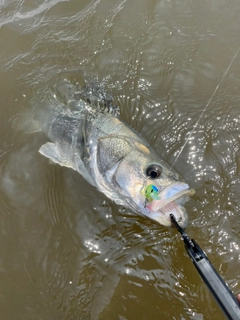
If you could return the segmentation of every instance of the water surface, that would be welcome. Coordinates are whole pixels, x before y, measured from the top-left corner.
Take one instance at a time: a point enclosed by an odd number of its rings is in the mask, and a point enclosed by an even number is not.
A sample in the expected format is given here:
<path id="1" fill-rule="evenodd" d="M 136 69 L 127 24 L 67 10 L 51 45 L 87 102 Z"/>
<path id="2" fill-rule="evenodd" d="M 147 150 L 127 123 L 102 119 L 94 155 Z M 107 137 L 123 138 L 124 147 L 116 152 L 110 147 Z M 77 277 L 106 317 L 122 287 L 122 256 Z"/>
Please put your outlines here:
<path id="1" fill-rule="evenodd" d="M 240 5 L 238 1 L 169 1 L 118 1 L 102 0 L 94 1 L 60 0 L 14 1 L 2 0 L 0 4 L 0 87 L 1 113 L 0 122 L 0 204 L 1 212 L 0 235 L 0 318 L 5 320 L 118 319 L 152 319 L 224 319 L 223 315 L 195 270 L 185 251 L 181 240 L 174 230 L 163 227 L 114 204 L 86 182 L 75 171 L 51 164 L 36 151 L 47 139 L 40 133 L 29 135 L 17 130 L 14 124 L 17 117 L 35 107 L 41 107 L 47 89 L 64 74 L 71 81 L 81 81 L 83 73 L 97 76 L 120 107 L 122 119 L 143 135 L 165 160 L 176 169 L 196 191 L 196 196 L 187 206 L 189 217 L 188 233 L 198 241 L 234 293 L 240 292 L 240 222 L 239 218 L 240 162 L 239 148 L 240 58 L 238 54 L 227 74 L 227 69 L 240 45 Z M 219 82 L 220 86 L 193 132 L 194 127 Z M 177 156 L 188 137 L 188 142 L 175 163 Z"/>

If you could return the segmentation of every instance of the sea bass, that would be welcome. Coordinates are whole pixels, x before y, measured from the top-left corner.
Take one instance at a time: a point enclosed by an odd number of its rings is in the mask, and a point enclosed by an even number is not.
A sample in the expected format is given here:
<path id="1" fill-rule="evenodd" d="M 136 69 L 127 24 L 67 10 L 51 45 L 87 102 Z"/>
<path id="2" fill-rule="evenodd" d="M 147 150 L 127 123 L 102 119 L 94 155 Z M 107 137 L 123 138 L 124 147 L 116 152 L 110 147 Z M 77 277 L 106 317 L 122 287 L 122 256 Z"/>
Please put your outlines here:
<path id="1" fill-rule="evenodd" d="M 172 213 L 181 227 L 186 228 L 188 219 L 186 211 L 183 205 L 195 191 L 189 188 L 188 184 L 173 170 L 164 161 L 139 134 L 119 119 L 119 109 L 112 104 L 112 98 L 106 94 L 101 85 L 96 81 L 91 81 L 83 88 L 79 88 L 72 95 L 72 99 L 65 103 L 59 100 L 55 95 L 46 112 L 41 113 L 38 119 L 41 128 L 50 141 L 41 146 L 39 152 L 59 165 L 68 167 L 80 173 L 85 179 L 117 204 L 122 205 L 136 213 L 139 213 L 165 226 L 171 226 L 170 215 Z"/>

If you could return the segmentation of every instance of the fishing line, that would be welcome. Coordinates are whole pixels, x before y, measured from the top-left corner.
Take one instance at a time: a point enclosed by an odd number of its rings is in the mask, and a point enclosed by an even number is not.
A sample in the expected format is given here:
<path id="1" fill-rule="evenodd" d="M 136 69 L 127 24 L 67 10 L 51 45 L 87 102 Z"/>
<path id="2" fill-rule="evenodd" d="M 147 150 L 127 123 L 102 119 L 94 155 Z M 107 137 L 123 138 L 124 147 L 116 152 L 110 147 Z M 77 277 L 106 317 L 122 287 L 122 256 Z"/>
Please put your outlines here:
<path id="1" fill-rule="evenodd" d="M 229 64 L 221 79 L 217 85 L 215 89 L 210 97 L 208 101 L 195 124 L 194 124 L 193 128 L 190 133 L 188 137 L 180 150 L 178 154 L 171 167 L 172 168 L 175 164 L 182 152 L 189 140 L 193 134 L 201 119 L 203 115 L 207 109 L 212 100 L 222 83 L 224 79 L 229 71 L 231 67 L 238 55 L 240 51 L 240 45 L 239 47 Z"/>

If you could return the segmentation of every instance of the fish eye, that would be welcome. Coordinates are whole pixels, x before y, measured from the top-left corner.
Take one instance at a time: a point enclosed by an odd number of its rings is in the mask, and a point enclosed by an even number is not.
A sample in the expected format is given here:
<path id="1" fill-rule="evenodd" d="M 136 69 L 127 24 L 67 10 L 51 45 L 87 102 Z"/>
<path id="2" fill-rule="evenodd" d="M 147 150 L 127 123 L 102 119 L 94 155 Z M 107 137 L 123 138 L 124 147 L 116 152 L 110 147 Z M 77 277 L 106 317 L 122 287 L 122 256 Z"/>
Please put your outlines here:
<path id="1" fill-rule="evenodd" d="M 149 166 L 148 166 L 146 170 L 146 172 L 147 176 L 151 178 L 151 179 L 155 179 L 157 178 L 161 175 L 162 171 L 162 167 L 158 165 L 154 164 Z"/>

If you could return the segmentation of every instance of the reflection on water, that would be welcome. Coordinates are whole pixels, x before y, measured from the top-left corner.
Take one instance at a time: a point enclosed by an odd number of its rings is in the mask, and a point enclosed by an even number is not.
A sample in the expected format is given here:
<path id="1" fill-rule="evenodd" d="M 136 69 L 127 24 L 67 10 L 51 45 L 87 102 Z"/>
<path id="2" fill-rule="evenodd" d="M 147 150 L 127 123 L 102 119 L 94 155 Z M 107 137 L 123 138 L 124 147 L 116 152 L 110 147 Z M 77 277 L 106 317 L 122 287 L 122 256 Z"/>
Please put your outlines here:
<path id="1" fill-rule="evenodd" d="M 1 91 L 0 161 L 1 213 L 0 236 L 0 319 L 160 319 L 224 319 L 222 314 L 185 253 L 182 243 L 175 231 L 160 226 L 113 204 L 86 182 L 74 171 L 48 163 L 36 150 L 47 140 L 40 132 L 29 136 L 16 130 L 13 119 L 35 106 L 41 108 L 48 85 L 52 86 L 59 73 L 68 73 L 69 80 L 80 79 L 83 72 L 96 75 L 106 86 L 120 107 L 122 118 L 144 136 L 165 160 L 172 164 L 202 112 L 239 46 L 239 26 L 240 6 L 238 1 L 227 2 L 155 1 L 93 1 L 5 1 L 0 2 Z M 187 207 L 190 223 L 188 231 L 202 246 L 215 266 L 235 293 L 240 292 L 240 276 L 239 271 L 240 249 L 239 191 L 240 187 L 239 156 L 239 94 L 240 56 L 237 56 L 228 73 L 174 166 L 197 193 Z"/>

